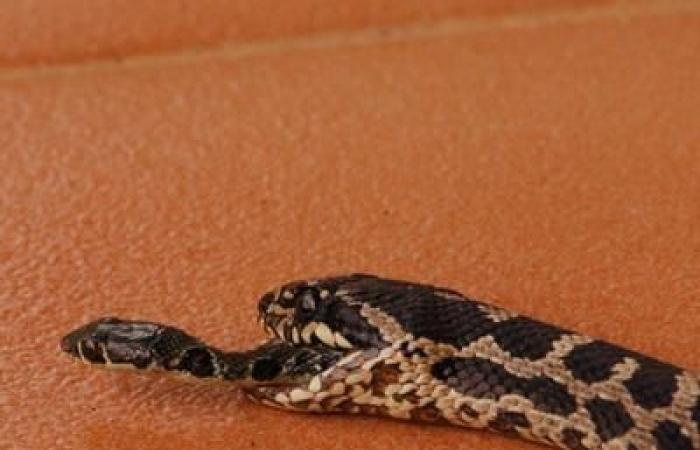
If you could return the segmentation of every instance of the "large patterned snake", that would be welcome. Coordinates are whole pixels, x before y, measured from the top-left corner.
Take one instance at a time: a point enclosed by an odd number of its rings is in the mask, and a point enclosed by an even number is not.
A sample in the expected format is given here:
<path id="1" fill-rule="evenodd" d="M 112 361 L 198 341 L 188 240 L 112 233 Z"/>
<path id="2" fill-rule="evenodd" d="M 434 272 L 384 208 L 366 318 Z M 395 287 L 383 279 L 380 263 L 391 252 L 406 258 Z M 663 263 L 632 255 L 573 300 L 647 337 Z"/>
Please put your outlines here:
<path id="1" fill-rule="evenodd" d="M 358 274 L 307 281 L 292 282 L 264 295 L 259 304 L 260 321 L 275 337 L 252 351 L 223 352 L 173 327 L 150 322 L 104 318 L 83 326 L 62 338 L 62 350 L 90 364 L 161 370 L 198 378 L 216 378 L 241 384 L 250 398 L 264 404 L 297 411 L 363 413 L 489 429 L 567 449 L 674 450 L 700 449 L 700 376 L 659 360 L 476 301 L 449 289 L 380 278 L 372 275 Z"/>

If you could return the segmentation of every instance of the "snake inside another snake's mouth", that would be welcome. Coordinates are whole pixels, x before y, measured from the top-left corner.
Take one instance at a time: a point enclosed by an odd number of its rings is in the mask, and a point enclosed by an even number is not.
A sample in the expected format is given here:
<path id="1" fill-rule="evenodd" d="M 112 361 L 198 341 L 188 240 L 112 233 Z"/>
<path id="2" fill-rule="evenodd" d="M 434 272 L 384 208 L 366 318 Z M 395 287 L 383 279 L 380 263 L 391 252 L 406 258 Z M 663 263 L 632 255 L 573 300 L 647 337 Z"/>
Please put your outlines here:
<path id="1" fill-rule="evenodd" d="M 107 367 L 160 370 L 199 379 L 224 380 L 242 385 L 250 398 L 264 404 L 298 411 L 361 413 L 490 429 L 566 449 L 685 450 L 700 449 L 700 381 L 695 374 L 648 356 L 468 298 L 452 290 L 359 274 L 288 283 L 262 297 L 258 307 L 260 322 L 273 338 L 259 347 L 245 351 L 224 352 L 174 327 L 151 322 L 106 318 L 89 323 L 63 337 L 61 349 L 84 362 Z"/>

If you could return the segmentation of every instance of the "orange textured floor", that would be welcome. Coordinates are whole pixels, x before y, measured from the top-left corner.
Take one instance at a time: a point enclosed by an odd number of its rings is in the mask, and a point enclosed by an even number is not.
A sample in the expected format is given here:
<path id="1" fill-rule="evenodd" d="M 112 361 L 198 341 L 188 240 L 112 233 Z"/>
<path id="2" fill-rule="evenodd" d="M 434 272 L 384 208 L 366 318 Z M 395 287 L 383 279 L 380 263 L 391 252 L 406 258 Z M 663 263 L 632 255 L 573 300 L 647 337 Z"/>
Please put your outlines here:
<path id="1" fill-rule="evenodd" d="M 44 21 L 39 2 L 24 1 L 4 10 L 1 22 L 26 23 L 22 40 L 0 32 L 3 48 L 0 81 L 0 449 L 385 449 L 535 449 L 540 447 L 486 433 L 373 418 L 295 415 L 251 404 L 227 385 L 189 385 L 167 378 L 98 371 L 69 361 L 57 350 L 60 336 L 78 323 L 107 314 L 175 323 L 226 349 L 252 346 L 265 336 L 255 323 L 257 296 L 282 280 L 354 270 L 446 285 L 528 314 L 639 350 L 700 371 L 700 71 L 700 8 L 696 2 L 587 2 L 554 11 L 549 1 L 502 2 L 495 12 L 474 7 L 454 10 L 447 1 L 428 15 L 359 1 L 352 13 L 327 11 L 322 25 L 313 26 L 313 3 L 271 32 L 257 16 L 242 26 L 246 33 L 198 31 L 204 16 L 189 21 L 172 10 L 149 15 L 168 32 L 157 32 L 134 20 L 133 34 L 117 37 L 105 29 L 104 11 L 82 13 L 87 19 L 71 39 L 59 40 L 81 2 L 55 10 L 56 20 Z M 115 24 L 121 34 L 133 22 Z M 43 29 L 32 42 L 32 26 Z M 217 15 L 217 1 L 208 12 Z"/>

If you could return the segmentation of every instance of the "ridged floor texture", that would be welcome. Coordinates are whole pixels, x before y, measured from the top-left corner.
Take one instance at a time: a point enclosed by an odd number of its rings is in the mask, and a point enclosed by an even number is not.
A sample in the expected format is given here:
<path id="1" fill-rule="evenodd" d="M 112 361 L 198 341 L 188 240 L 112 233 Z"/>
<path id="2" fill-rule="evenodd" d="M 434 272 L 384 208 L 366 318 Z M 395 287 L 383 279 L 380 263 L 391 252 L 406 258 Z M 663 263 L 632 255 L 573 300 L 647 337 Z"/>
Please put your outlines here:
<path id="1" fill-rule="evenodd" d="M 488 433 L 375 418 L 296 415 L 251 404 L 234 388 L 222 384 L 192 385 L 161 377 L 98 370 L 76 364 L 59 352 L 59 338 L 72 327 L 105 314 L 176 324 L 222 348 L 248 348 L 265 338 L 255 321 L 258 296 L 284 280 L 359 271 L 447 286 L 515 310 L 700 371 L 700 7 L 693 1 L 552 1 L 438 2 L 349 1 L 338 7 L 312 0 L 260 7 L 253 0 L 189 2 L 115 0 L 104 2 L 19 0 L 0 11 L 0 449 L 369 449 L 506 450 L 542 448 Z"/>

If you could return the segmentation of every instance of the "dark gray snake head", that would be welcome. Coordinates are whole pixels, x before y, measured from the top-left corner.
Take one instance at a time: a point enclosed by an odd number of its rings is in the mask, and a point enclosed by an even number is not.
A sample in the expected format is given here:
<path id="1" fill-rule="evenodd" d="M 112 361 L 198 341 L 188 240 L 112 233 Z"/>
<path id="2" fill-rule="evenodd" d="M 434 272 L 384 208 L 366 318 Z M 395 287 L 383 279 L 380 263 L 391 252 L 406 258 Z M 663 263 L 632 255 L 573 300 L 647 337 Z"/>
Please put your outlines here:
<path id="1" fill-rule="evenodd" d="M 105 317 L 74 330 L 61 339 L 61 349 L 65 352 L 88 362 L 95 364 L 121 363 L 127 362 L 141 368 L 146 368 L 155 357 L 149 345 L 162 334 L 163 329 L 151 323 L 124 321 L 111 317 Z"/>
<path id="2" fill-rule="evenodd" d="M 348 276 L 290 282 L 264 295 L 259 302 L 259 318 L 266 330 L 281 339 L 296 344 L 317 344 L 343 350 L 358 348 L 381 347 L 385 345 L 378 330 L 370 325 L 361 312 L 364 301 L 363 295 L 356 295 L 358 286 L 365 282 L 378 279 L 372 275 L 354 274 Z"/>
<path id="3" fill-rule="evenodd" d="M 71 332 L 62 339 L 61 348 L 65 352 L 92 364 L 127 365 L 139 369 L 154 367 L 187 371 L 199 376 L 214 376 L 218 368 L 216 364 L 217 351 L 208 347 L 197 339 L 176 328 L 151 322 L 123 320 L 111 317 L 105 317 L 87 324 Z"/>

